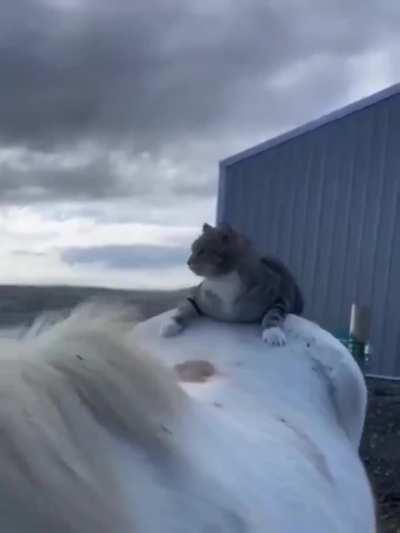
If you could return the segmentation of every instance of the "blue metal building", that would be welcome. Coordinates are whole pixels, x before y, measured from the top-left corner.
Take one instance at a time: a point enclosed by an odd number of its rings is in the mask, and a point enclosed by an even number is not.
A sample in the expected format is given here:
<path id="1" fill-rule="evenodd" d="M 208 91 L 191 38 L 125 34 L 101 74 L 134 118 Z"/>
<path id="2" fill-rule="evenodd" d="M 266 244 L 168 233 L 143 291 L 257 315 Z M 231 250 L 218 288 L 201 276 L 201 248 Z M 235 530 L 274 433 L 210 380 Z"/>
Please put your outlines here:
<path id="1" fill-rule="evenodd" d="M 400 376 L 400 95 L 400 84 L 388 89 L 276 138 L 228 158 L 220 163 L 220 169 L 217 222 L 226 222 L 251 237 L 260 251 L 273 254 L 284 260 L 296 274 L 305 294 L 307 316 L 337 334 L 348 331 L 351 303 L 370 306 L 372 313 L 371 343 L 373 351 L 369 372 L 381 375 Z"/>

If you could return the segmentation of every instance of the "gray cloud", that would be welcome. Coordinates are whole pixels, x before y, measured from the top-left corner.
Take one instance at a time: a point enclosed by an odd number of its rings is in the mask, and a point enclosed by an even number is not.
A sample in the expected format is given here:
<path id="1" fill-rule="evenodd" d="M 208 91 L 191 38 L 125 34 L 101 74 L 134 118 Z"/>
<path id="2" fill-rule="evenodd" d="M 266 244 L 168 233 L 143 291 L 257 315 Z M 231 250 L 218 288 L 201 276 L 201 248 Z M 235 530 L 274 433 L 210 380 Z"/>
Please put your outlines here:
<path id="1" fill-rule="evenodd" d="M 17 164 L 7 160 L 0 162 L 0 203 L 33 203 L 60 199 L 69 200 L 88 200 L 120 197 L 127 194 L 133 194 L 135 190 L 135 184 L 126 182 L 116 175 L 109 158 L 105 155 L 100 155 L 85 163 L 79 162 L 66 166 L 57 158 L 43 161 L 40 156 L 32 158 L 28 157 L 26 162 L 22 166 L 23 157 L 18 159 Z"/>
<path id="2" fill-rule="evenodd" d="M 82 264 L 100 264 L 108 268 L 125 270 L 146 269 L 155 269 L 172 267 L 184 265 L 188 255 L 188 248 L 169 246 L 143 245 L 108 245 L 106 246 L 80 247 L 70 247 L 63 250 L 61 256 L 63 261 L 69 265 Z"/>
<path id="3" fill-rule="evenodd" d="M 135 155 L 121 150 L 113 150 L 103 146 L 91 147 L 85 158 L 82 149 L 76 151 L 40 152 L 24 149 L 8 150 L 2 159 L 0 149 L 0 204 L 19 204 L 61 201 L 79 202 L 113 200 L 131 198 L 133 203 L 138 197 L 142 201 L 147 195 L 147 201 L 156 204 L 170 202 L 172 198 L 191 196 L 206 197 L 216 193 L 216 170 L 212 171 L 207 161 L 181 161 L 168 158 L 158 159 L 147 153 Z"/>
<path id="4" fill-rule="evenodd" d="M 45 257 L 46 255 L 46 253 L 42 252 L 35 252 L 24 250 L 15 250 L 11 253 L 16 256 L 29 257 Z"/>
<path id="5" fill-rule="evenodd" d="M 263 140 L 273 132 L 298 124 L 332 108 L 343 99 L 354 76 L 350 58 L 396 41 L 400 22 L 400 7 L 397 1 L 355 0 L 306 0 L 300 4 L 294 0 L 219 0 L 199 2 L 153 0 L 146 2 L 91 0 L 68 2 L 37 0 L 3 0 L 0 22 L 0 61 L 1 83 L 0 114 L 0 143 L 3 147 L 17 148 L 33 155 L 26 166 L 15 165 L 7 156 L 0 164 L 0 200 L 4 203 L 27 203 L 60 200 L 82 201 L 147 196 L 147 202 L 161 203 L 166 196 L 213 196 L 216 190 L 217 160 L 246 145 Z M 63 154 L 81 150 L 87 144 L 96 147 L 93 157 L 68 166 L 60 164 Z M 149 153 L 149 160 L 143 160 L 143 153 Z"/>
<path id="6" fill-rule="evenodd" d="M 0 60 L 2 80 L 0 139 L 5 143 L 25 144 L 46 149 L 57 144 L 73 143 L 82 138 L 129 142 L 138 147 L 153 147 L 165 143 L 167 135 L 175 137 L 212 130 L 226 120 L 249 96 L 241 90 L 250 82 L 259 88 L 258 104 L 263 96 L 259 83 L 263 80 L 269 97 L 268 81 L 279 70 L 315 54 L 325 55 L 327 73 L 332 57 L 345 57 L 376 44 L 382 36 L 398 31 L 399 13 L 397 2 L 389 1 L 383 6 L 372 0 L 364 1 L 360 10 L 360 1 L 337 2 L 309 0 L 300 5 L 294 1 L 268 2 L 260 0 L 205 2 L 204 7 L 183 0 L 138 2 L 123 0 L 110 3 L 103 0 L 79 2 L 68 8 L 59 3 L 36 0 L 3 0 L 0 27 Z M 276 123 L 275 109 L 264 99 L 264 109 L 253 110 Z M 328 78 L 326 88 L 333 82 Z"/>

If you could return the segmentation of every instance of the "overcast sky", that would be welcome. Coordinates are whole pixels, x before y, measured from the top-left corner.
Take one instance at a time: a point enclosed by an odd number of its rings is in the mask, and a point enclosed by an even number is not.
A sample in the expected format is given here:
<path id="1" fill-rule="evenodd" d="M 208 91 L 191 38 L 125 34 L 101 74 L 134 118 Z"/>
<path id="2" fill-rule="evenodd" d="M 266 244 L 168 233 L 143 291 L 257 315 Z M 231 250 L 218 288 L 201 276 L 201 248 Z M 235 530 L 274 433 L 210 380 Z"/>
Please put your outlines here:
<path id="1" fill-rule="evenodd" d="M 0 176 L 1 275 L 3 283 L 63 283 L 128 287 L 175 287 L 194 282 L 184 265 L 189 244 L 204 221 L 214 222 L 219 160 L 400 80 L 400 3 L 396 0 L 149 0 L 2 0 L 0 23 Z"/>

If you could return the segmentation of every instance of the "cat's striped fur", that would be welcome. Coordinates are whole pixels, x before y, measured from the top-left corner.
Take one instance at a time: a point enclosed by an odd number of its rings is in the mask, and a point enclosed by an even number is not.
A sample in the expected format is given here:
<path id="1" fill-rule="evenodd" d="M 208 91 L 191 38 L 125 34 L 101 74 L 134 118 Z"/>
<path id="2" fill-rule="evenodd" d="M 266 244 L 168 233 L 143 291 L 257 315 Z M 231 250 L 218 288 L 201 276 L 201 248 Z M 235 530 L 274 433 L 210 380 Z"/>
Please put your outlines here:
<path id="1" fill-rule="evenodd" d="M 263 339 L 270 344 L 285 345 L 285 336 L 280 327 L 288 313 L 300 315 L 303 311 L 304 303 L 301 291 L 294 277 L 287 267 L 278 259 L 270 257 L 261 257 L 243 235 L 226 226 L 214 228 L 205 223 L 202 235 L 194 241 L 188 264 L 192 271 L 205 279 L 192 292 L 191 296 L 178 307 L 174 317 L 165 324 L 162 330 L 163 335 L 168 336 L 177 334 L 193 319 L 199 315 L 205 315 L 221 321 L 238 322 L 261 322 Z"/>

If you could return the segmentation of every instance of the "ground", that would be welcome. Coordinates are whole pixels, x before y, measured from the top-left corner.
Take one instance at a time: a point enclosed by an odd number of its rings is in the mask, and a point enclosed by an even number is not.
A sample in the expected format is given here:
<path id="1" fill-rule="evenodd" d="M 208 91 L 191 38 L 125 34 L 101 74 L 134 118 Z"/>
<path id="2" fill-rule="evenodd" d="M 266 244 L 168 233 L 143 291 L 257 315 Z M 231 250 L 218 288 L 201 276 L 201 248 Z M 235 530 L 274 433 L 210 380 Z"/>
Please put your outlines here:
<path id="1" fill-rule="evenodd" d="M 369 405 L 364 435 L 361 447 L 361 455 L 368 472 L 376 497 L 381 528 L 380 533 L 400 533 L 400 381 L 391 381 L 367 378 L 367 382 L 369 393 Z"/>

